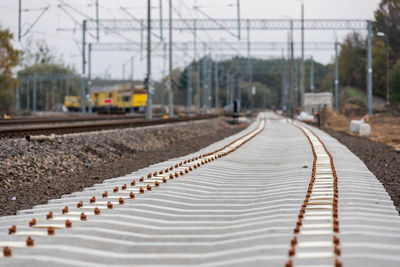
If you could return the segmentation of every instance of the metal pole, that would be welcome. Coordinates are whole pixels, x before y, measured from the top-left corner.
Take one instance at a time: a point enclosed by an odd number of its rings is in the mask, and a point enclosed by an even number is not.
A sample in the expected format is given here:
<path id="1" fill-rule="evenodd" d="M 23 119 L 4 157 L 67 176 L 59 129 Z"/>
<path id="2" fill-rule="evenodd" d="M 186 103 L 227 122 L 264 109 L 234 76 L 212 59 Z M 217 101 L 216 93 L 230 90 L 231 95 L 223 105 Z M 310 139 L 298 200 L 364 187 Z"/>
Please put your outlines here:
<path id="1" fill-rule="evenodd" d="M 66 95 L 69 96 L 69 78 L 71 77 L 67 76 L 66 81 Z M 39 81 L 42 82 L 42 80 Z M 40 90 L 42 90 L 41 88 Z"/>
<path id="2" fill-rule="evenodd" d="M 30 85 L 29 76 L 26 81 L 27 82 L 26 87 L 26 101 L 27 99 L 26 103 L 27 101 L 26 107 L 27 105 L 27 110 L 31 109 L 30 108 Z"/>
<path id="3" fill-rule="evenodd" d="M 248 63 L 247 70 L 248 74 L 249 90 L 249 94 L 248 94 L 250 102 L 250 108 L 253 108 L 254 106 L 254 101 L 251 90 L 252 90 L 253 75 L 252 70 L 251 48 L 250 45 L 250 23 L 248 19 L 247 22 L 247 44 L 248 60 L 247 65 Z"/>
<path id="4" fill-rule="evenodd" d="M 303 109 L 304 93 L 305 90 L 304 83 L 305 68 L 304 63 L 304 4 L 302 1 L 301 6 L 301 57 L 300 76 L 300 104 L 301 110 Z"/>
<path id="5" fill-rule="evenodd" d="M 54 106 L 55 100 L 54 93 L 56 85 L 56 82 L 54 80 L 50 80 L 50 86 L 49 90 L 50 88 L 49 104 L 48 103 L 49 107 L 49 111 L 50 110 L 54 111 Z"/>
<path id="6" fill-rule="evenodd" d="M 299 94 L 298 81 L 298 63 L 297 59 L 294 59 L 294 90 L 295 94 L 294 103 L 294 107 L 297 108 L 298 106 L 298 98 Z"/>
<path id="7" fill-rule="evenodd" d="M 36 81 L 37 83 L 36 78 L 36 73 L 34 73 L 33 78 L 33 111 L 36 111 Z"/>
<path id="8" fill-rule="evenodd" d="M 241 31 L 240 16 L 240 0 L 237 0 L 237 12 L 238 28 L 238 40 L 242 39 L 241 38 Z"/>
<path id="9" fill-rule="evenodd" d="M 96 0 L 95 4 L 96 8 L 96 39 L 98 43 L 99 41 L 99 9 L 98 0 Z"/>
<path id="10" fill-rule="evenodd" d="M 85 114 L 85 78 L 86 60 L 85 56 L 86 57 L 85 53 L 86 49 L 86 20 L 83 20 L 82 29 L 82 68 L 81 87 L 81 110 L 82 114 Z"/>
<path id="11" fill-rule="evenodd" d="M 372 93 L 373 89 L 372 78 L 372 45 L 371 40 L 372 38 L 371 21 L 368 20 L 368 64 L 368 68 L 367 72 L 368 76 L 367 88 L 368 102 L 368 112 L 371 116 L 372 114 Z"/>
<path id="12" fill-rule="evenodd" d="M 63 80 L 62 81 L 63 85 L 63 89 L 61 97 L 62 103 L 63 104 L 65 99 L 67 88 L 67 83 L 68 75 L 66 74 L 62 76 Z"/>
<path id="13" fill-rule="evenodd" d="M 335 93 L 335 109 L 337 112 L 338 108 L 338 87 L 339 83 L 338 68 L 338 44 L 336 41 L 335 46 L 335 79 L 334 83 Z"/>
<path id="14" fill-rule="evenodd" d="M 215 65 L 215 109 L 218 110 L 219 108 L 219 76 L 218 78 L 219 74 L 218 71 L 219 71 L 218 67 L 218 63 L 216 60 Z"/>
<path id="15" fill-rule="evenodd" d="M 230 90 L 230 74 L 228 69 L 226 72 L 226 106 L 230 105 L 229 104 L 230 95 L 229 97 Z"/>
<path id="16" fill-rule="evenodd" d="M 389 63 L 390 57 L 389 53 L 390 53 L 389 49 L 388 36 L 387 30 L 385 34 L 386 48 L 386 105 L 389 105 L 390 103 L 389 93 L 390 85 L 389 68 Z"/>
<path id="17" fill-rule="evenodd" d="M 21 10 L 22 6 L 21 1 L 23 0 L 19 0 L 18 11 L 18 40 L 20 43 L 21 39 L 21 29 L 22 25 L 21 24 L 22 17 L 21 16 Z"/>
<path id="18" fill-rule="evenodd" d="M 230 103 L 232 106 L 232 110 L 233 108 L 233 101 L 235 96 L 234 93 L 234 75 L 235 75 L 233 72 L 230 76 Z"/>
<path id="19" fill-rule="evenodd" d="M 160 25 L 160 40 L 163 41 L 163 26 L 162 22 L 163 18 L 162 9 L 162 0 L 159 0 L 159 9 Z"/>
<path id="20" fill-rule="evenodd" d="M 211 111 L 211 107 L 212 97 L 211 93 L 212 87 L 211 83 L 212 73 L 212 59 L 210 54 L 209 59 L 208 61 L 207 59 L 207 85 L 208 83 L 207 90 L 207 113 L 210 113 Z"/>
<path id="21" fill-rule="evenodd" d="M 143 58 L 143 54 L 144 46 L 143 48 L 144 44 L 143 46 L 144 40 L 144 30 L 145 29 L 141 28 L 140 43 L 140 58 L 142 62 Z"/>
<path id="22" fill-rule="evenodd" d="M 195 18 L 194 21 L 194 31 L 193 29 L 194 35 L 194 54 L 195 66 L 195 70 L 197 74 L 196 81 L 196 113 L 199 114 L 200 114 L 200 69 L 198 65 L 197 58 L 197 29 L 196 25 L 197 20 Z"/>
<path id="23" fill-rule="evenodd" d="M 266 88 L 264 88 L 263 93 L 263 108 L 265 111 L 266 107 Z"/>
<path id="24" fill-rule="evenodd" d="M 286 102 L 285 101 L 285 82 L 286 74 L 285 76 L 286 65 L 285 67 L 284 52 L 282 48 L 281 66 L 281 105 L 282 111 L 285 111 Z"/>
<path id="25" fill-rule="evenodd" d="M 241 107 L 242 96 L 241 93 L 241 76 L 239 76 L 238 79 L 238 103 L 239 101 L 238 106 L 238 110 L 240 113 Z"/>
<path id="26" fill-rule="evenodd" d="M 146 114 L 146 119 L 152 119 L 152 102 L 151 81 L 151 0 L 148 0 L 147 5 L 148 3 L 147 10 L 147 73 L 145 83 L 146 88 L 147 92 Z"/>
<path id="27" fill-rule="evenodd" d="M 287 114 L 289 107 L 289 90 L 290 92 L 289 83 L 289 60 L 284 60 L 284 110 Z"/>
<path id="28" fill-rule="evenodd" d="M 164 114 L 165 108 L 164 104 L 165 92 L 165 82 L 166 66 L 166 60 L 167 62 L 166 56 L 167 58 L 166 49 L 166 45 L 167 45 L 164 41 L 163 46 L 163 69 L 162 74 L 161 95 L 161 103 L 162 111 Z"/>
<path id="29" fill-rule="evenodd" d="M 294 57 L 293 30 L 293 22 L 291 19 L 290 24 L 290 57 L 289 80 L 290 84 L 289 91 L 290 89 L 289 96 L 289 115 L 292 119 L 294 115 L 294 107 L 295 109 L 294 102 L 295 95 L 294 88 L 294 69 L 293 71 L 294 65 Z"/>
<path id="30" fill-rule="evenodd" d="M 91 114 L 92 114 L 92 88 L 91 83 L 92 85 L 91 76 L 91 68 L 92 64 L 91 63 L 92 45 L 90 42 L 88 45 L 88 96 L 89 94 L 88 103 L 88 113 Z"/>
<path id="31" fill-rule="evenodd" d="M 21 86 L 19 83 L 16 89 L 16 110 L 19 111 L 20 109 L 20 86 Z"/>
<path id="32" fill-rule="evenodd" d="M 314 63 L 313 56 L 311 56 L 310 64 L 311 62 L 310 71 L 310 89 L 311 93 L 314 93 Z"/>
<path id="33" fill-rule="evenodd" d="M 170 118 L 174 117 L 173 102 L 172 82 L 173 63 L 172 46 L 173 39 L 172 32 L 172 0 L 169 0 L 169 74 L 168 93 L 169 115 Z"/>
<path id="34" fill-rule="evenodd" d="M 188 116 L 191 112 L 192 100 L 192 64 L 189 64 L 187 72 L 187 108 L 186 112 Z"/>
<path id="35" fill-rule="evenodd" d="M 126 110 L 126 103 L 125 98 L 126 88 L 125 71 L 125 67 L 126 67 L 125 63 L 123 64 L 122 65 L 122 89 L 123 87 L 122 94 L 122 103 L 123 111 L 125 114 Z"/>
<path id="36" fill-rule="evenodd" d="M 47 82 L 46 81 L 44 76 L 41 76 L 41 84 L 43 92 L 44 109 L 45 111 L 49 110 L 49 95 L 48 91 L 50 86 L 51 86 L 51 83 L 46 83 L 48 84 L 47 89 L 47 91 L 45 86 L 43 86 L 43 82 Z"/>
<path id="37" fill-rule="evenodd" d="M 131 75 L 130 79 L 132 83 L 131 90 L 131 102 L 130 113 L 134 113 L 134 58 L 132 55 L 130 60 L 131 66 Z"/>
<path id="38" fill-rule="evenodd" d="M 42 105 L 42 110 L 45 109 L 45 105 L 46 99 L 44 99 L 43 88 L 43 77 L 41 76 L 39 76 L 39 91 L 41 96 L 42 102 L 43 100 Z"/>
<path id="39" fill-rule="evenodd" d="M 207 112 L 206 111 L 207 105 L 207 89 L 208 85 L 207 80 L 207 60 L 206 49 L 206 45 L 207 44 L 203 43 L 204 55 L 202 62 L 202 66 L 203 86 L 203 113 Z"/>
<path id="40" fill-rule="evenodd" d="M 196 65 L 197 74 L 196 85 L 197 90 L 196 95 L 196 113 L 199 114 L 201 113 L 200 93 L 201 87 L 201 77 L 199 62 L 197 62 Z"/>
<path id="41" fill-rule="evenodd" d="M 61 97 L 57 99 L 62 103 L 63 102 L 62 99 L 62 94 L 61 81 L 62 77 L 57 75 L 58 84 L 57 86 L 58 92 L 58 96 Z M 58 107 L 60 106 L 58 105 L 57 104 L 56 110 L 59 111 Z"/>

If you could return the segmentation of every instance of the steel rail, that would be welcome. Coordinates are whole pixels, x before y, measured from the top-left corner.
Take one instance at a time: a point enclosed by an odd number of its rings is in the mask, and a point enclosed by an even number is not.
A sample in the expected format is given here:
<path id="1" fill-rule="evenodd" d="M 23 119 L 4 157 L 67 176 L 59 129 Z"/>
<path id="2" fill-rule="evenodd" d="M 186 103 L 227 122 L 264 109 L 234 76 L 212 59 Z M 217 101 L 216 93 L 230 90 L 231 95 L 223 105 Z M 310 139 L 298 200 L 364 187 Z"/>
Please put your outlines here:
<path id="1" fill-rule="evenodd" d="M 290 267 L 294 266 L 298 258 L 302 258 L 302 254 L 311 255 L 316 258 L 320 257 L 325 258 L 325 265 L 332 265 L 333 262 L 335 267 L 341 267 L 342 264 L 339 258 L 341 254 L 340 243 L 340 239 L 337 235 L 339 232 L 338 207 L 338 199 L 339 195 L 338 188 L 338 180 L 332 157 L 325 145 L 318 136 L 307 127 L 296 122 L 292 123 L 302 131 L 310 143 L 314 157 L 313 162 L 312 174 L 306 195 L 300 210 L 294 231 L 294 236 L 291 240 L 291 247 L 288 253 L 289 259 L 285 266 Z M 306 235 L 313 235 L 313 241 L 307 240 Z M 307 252 L 301 251 L 301 248 L 307 248 Z M 300 252 L 295 252 L 300 246 Z M 332 250 L 326 251 L 326 246 Z"/>
<path id="2" fill-rule="evenodd" d="M 82 132 L 96 131 L 121 128 L 151 126 L 155 125 L 159 125 L 171 123 L 192 121 L 199 120 L 216 118 L 216 115 L 201 115 L 193 117 L 173 118 L 163 119 L 143 120 L 133 119 L 113 121 L 113 120 L 108 121 L 96 122 L 87 122 L 80 124 L 55 125 L 51 126 L 37 126 L 27 127 L 15 129 L 0 129 L 0 138 L 9 138 L 24 137 L 28 135 L 51 134 L 64 134 Z"/>
<path id="3" fill-rule="evenodd" d="M 52 123 L 77 122 L 88 121 L 113 120 L 134 119 L 143 119 L 144 115 L 123 116 L 117 115 L 110 115 L 112 116 L 81 117 L 83 116 L 74 117 L 76 116 L 60 117 L 51 117 L 29 118 L 24 118 L 12 119 L 0 120 L 0 127 L 4 125 L 17 125 L 36 124 L 41 123 L 45 124 Z"/>

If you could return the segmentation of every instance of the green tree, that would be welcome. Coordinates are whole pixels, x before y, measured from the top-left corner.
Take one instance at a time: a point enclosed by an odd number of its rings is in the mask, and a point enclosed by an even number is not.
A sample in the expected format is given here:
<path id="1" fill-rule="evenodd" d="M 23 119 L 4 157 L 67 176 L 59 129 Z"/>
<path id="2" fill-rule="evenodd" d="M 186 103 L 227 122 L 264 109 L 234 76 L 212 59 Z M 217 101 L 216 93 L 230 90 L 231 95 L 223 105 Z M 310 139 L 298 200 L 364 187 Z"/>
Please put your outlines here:
<path id="1" fill-rule="evenodd" d="M 1 113 L 10 111 L 14 102 L 13 100 L 15 92 L 14 90 L 16 82 L 13 76 L 13 69 L 18 63 L 21 52 L 12 46 L 11 41 L 13 37 L 12 33 L 8 29 L 4 29 L 0 27 L 0 111 Z"/>
<path id="2" fill-rule="evenodd" d="M 379 3 L 379 8 L 375 12 L 375 20 L 373 23 L 373 30 L 376 36 L 376 32 L 384 32 L 387 36 L 389 41 L 389 45 L 392 50 L 394 54 L 393 56 L 394 62 L 400 58 L 400 26 L 399 28 L 400 22 L 400 0 L 382 0 L 380 4 Z"/>
<path id="3" fill-rule="evenodd" d="M 339 56 L 339 80 L 340 86 L 349 86 L 357 88 L 362 89 L 366 88 L 366 66 L 367 62 L 366 57 L 366 49 L 365 45 L 366 41 L 359 33 L 353 32 L 347 36 L 341 45 L 341 48 Z"/>
<path id="4" fill-rule="evenodd" d="M 375 38 L 373 41 L 372 56 L 373 62 L 372 60 L 373 74 L 373 94 L 384 98 L 386 95 L 386 75 L 387 71 L 386 66 L 386 52 L 385 41 L 380 38 Z"/>
<path id="5" fill-rule="evenodd" d="M 400 60 L 398 60 L 391 70 L 390 75 L 390 85 L 391 83 L 390 90 L 390 99 L 391 103 L 400 104 Z"/>
<path id="6" fill-rule="evenodd" d="M 254 105 L 257 109 L 263 107 L 263 96 L 264 88 L 266 88 L 266 95 L 267 99 L 266 103 L 268 107 L 279 107 L 281 103 L 282 81 L 282 69 L 286 63 L 280 59 L 262 59 L 252 58 L 253 74 L 253 84 L 248 84 L 247 65 L 248 63 L 247 58 L 240 57 L 236 57 L 231 59 L 218 62 L 219 92 L 219 97 L 221 106 L 227 105 L 226 100 L 227 83 L 226 82 L 226 70 L 230 69 L 230 73 L 236 72 L 236 77 L 240 75 L 242 92 L 242 107 L 250 106 L 249 89 L 253 86 L 257 87 Z M 316 91 L 325 91 L 332 88 L 333 82 L 333 78 L 329 82 L 329 86 L 323 82 L 325 78 L 329 73 L 329 67 L 314 61 L 314 82 Z M 177 90 L 177 95 L 184 96 L 180 98 L 181 100 L 180 104 L 185 104 L 186 99 L 187 77 L 187 66 L 183 70 Z M 305 61 L 305 82 L 306 92 L 308 92 L 310 87 L 310 61 Z M 215 62 L 212 60 L 212 88 L 215 88 Z M 200 69 L 200 78 L 202 79 L 203 75 L 202 64 L 204 57 L 197 62 L 197 65 Z M 193 84 L 196 85 L 197 74 L 193 74 Z M 298 67 L 298 77 L 300 77 L 300 67 Z M 202 90 L 200 96 L 202 100 Z M 214 101 L 214 91 L 212 95 Z M 192 92 L 194 97 L 195 91 Z"/>

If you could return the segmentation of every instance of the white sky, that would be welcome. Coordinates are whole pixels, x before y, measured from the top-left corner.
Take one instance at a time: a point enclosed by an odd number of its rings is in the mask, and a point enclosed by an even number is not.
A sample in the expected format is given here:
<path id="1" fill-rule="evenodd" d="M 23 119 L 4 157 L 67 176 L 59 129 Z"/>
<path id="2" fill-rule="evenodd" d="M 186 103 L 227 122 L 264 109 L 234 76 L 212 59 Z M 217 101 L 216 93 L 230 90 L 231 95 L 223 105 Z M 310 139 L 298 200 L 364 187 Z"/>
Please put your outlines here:
<path id="1" fill-rule="evenodd" d="M 38 8 L 50 5 L 49 9 L 34 26 L 27 36 L 23 37 L 22 42 L 28 37 L 34 40 L 43 38 L 58 54 L 62 54 L 65 62 L 74 66 L 79 73 L 81 69 L 81 54 L 80 50 L 81 33 L 80 29 L 76 24 L 58 5 L 63 3 L 73 6 L 77 11 L 64 7 L 80 23 L 84 18 L 80 12 L 94 18 L 95 14 L 94 0 L 22 0 L 22 6 L 25 11 L 22 12 L 22 32 L 24 33 L 35 20 L 41 12 Z M 305 12 L 305 19 L 372 19 L 380 0 L 304 0 Z M 299 19 L 301 2 L 294 0 L 241 0 L 241 18 L 276 19 L 288 18 Z M 92 76 L 104 76 L 106 69 L 115 78 L 122 78 L 122 64 L 127 63 L 126 71 L 130 73 L 129 57 L 135 55 L 134 72 L 135 79 L 143 78 L 146 67 L 145 59 L 140 60 L 140 53 L 124 52 L 95 52 L 93 56 Z M 178 14 L 184 18 L 206 18 L 198 13 L 194 13 L 192 6 L 197 5 L 212 18 L 236 18 L 236 0 L 172 0 L 175 7 L 173 18 L 179 18 Z M 100 18 L 130 18 L 119 8 L 124 7 L 137 18 L 146 18 L 146 0 L 100 0 Z M 18 26 L 18 0 L 0 0 L 0 25 L 11 29 L 16 39 Z M 305 31 L 305 42 L 333 42 L 337 39 L 341 41 L 349 31 Z M 284 31 L 253 31 L 250 37 L 251 41 L 268 42 L 285 42 L 288 33 Z M 221 38 L 229 42 L 238 42 L 235 38 L 228 33 L 220 32 L 198 33 L 199 39 L 206 41 L 210 40 L 219 42 Z M 305 58 L 313 56 L 315 60 L 324 63 L 330 62 L 334 51 L 305 51 Z M 178 52 L 174 54 L 174 67 L 182 66 L 191 60 L 192 52 L 188 56 Z M 154 57 L 153 62 L 153 78 L 159 78 L 163 68 L 163 58 Z M 180 42 L 188 41 L 192 43 L 192 36 L 190 32 L 186 33 L 174 32 L 174 39 Z M 101 42 L 124 42 L 124 40 L 114 35 L 101 33 Z M 152 18 L 159 18 L 159 0 L 152 0 Z M 124 32 L 126 37 L 137 42 L 140 42 L 140 32 Z M 264 58 L 280 56 L 281 52 L 267 51 L 258 57 Z M 168 14 L 168 0 L 162 0 L 164 19 Z M 59 28 L 76 28 L 75 32 L 58 31 Z M 297 43 L 300 39 L 300 32 L 296 31 L 294 36 Z M 92 37 L 88 36 L 89 43 L 95 41 Z M 243 29 L 242 36 L 246 39 L 246 33 Z M 16 45 L 20 47 L 22 45 L 15 40 Z M 167 32 L 163 32 L 165 37 Z"/>

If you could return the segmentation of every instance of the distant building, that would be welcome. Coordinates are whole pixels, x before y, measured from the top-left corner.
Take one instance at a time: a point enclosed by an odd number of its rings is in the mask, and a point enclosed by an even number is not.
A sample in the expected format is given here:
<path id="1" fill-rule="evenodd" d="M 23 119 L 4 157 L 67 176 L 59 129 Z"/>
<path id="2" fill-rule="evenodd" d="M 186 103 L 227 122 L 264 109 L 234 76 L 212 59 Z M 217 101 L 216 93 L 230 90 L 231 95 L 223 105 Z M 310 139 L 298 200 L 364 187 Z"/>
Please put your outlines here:
<path id="1" fill-rule="evenodd" d="M 323 92 L 321 93 L 305 93 L 304 96 L 304 111 L 309 114 L 314 114 L 324 107 L 326 104 L 326 107 L 332 109 L 333 105 L 333 94 L 330 92 Z"/>

